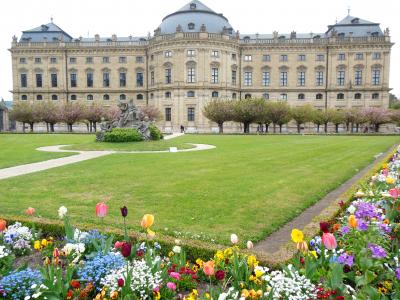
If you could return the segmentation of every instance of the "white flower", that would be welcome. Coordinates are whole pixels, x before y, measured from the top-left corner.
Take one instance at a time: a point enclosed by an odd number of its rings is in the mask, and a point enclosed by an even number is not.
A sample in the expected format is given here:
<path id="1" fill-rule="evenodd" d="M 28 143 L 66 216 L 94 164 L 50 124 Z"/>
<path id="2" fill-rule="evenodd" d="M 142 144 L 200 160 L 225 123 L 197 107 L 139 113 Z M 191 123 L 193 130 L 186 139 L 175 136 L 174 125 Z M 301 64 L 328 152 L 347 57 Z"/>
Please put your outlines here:
<path id="1" fill-rule="evenodd" d="M 65 206 L 61 206 L 58 210 L 58 214 L 60 219 L 63 219 L 67 213 L 68 211 L 66 207 Z"/>
<path id="2" fill-rule="evenodd" d="M 248 240 L 250 241 L 247 241 L 247 249 L 253 249 L 254 246 L 252 241 Z"/>
<path id="3" fill-rule="evenodd" d="M 177 245 L 175 245 L 172 249 L 173 252 L 178 254 L 181 253 L 181 247 Z"/>
<path id="4" fill-rule="evenodd" d="M 347 210 L 350 214 L 354 214 L 355 210 L 356 212 L 356 207 L 352 205 L 350 205 Z"/>
<path id="5" fill-rule="evenodd" d="M 231 234 L 231 243 L 233 244 L 237 244 L 238 242 L 238 236 L 235 234 Z"/>
<path id="6" fill-rule="evenodd" d="M 31 297 L 29 295 L 25 297 L 24 300 L 29 300 Z"/>

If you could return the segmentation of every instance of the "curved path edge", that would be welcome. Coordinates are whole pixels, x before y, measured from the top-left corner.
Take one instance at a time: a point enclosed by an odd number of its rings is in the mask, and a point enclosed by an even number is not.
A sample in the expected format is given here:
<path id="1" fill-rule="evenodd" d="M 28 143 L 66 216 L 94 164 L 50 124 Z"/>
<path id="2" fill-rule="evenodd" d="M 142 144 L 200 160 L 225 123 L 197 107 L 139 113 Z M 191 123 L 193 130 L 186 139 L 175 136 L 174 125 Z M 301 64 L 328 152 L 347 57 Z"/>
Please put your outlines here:
<path id="1" fill-rule="evenodd" d="M 310 223 L 312 222 L 315 217 L 323 212 L 327 208 L 334 203 L 339 201 L 339 197 L 370 171 L 377 163 L 396 149 L 399 145 L 396 144 L 391 147 L 386 152 L 376 155 L 374 161 L 365 167 L 359 172 L 335 189 L 331 191 L 313 205 L 304 210 L 302 213 L 287 223 L 282 227 L 268 236 L 264 239 L 255 244 L 254 249 L 261 252 L 268 254 L 276 253 L 284 247 L 290 242 L 290 236 L 293 228 L 303 229 Z"/>
<path id="2" fill-rule="evenodd" d="M 70 145 L 60 145 L 40 147 L 35 150 L 39 151 L 52 152 L 61 152 L 78 153 L 75 155 L 64 157 L 33 163 L 16 166 L 2 169 L 0 169 L 0 180 L 13 177 L 32 173 L 54 168 L 91 159 L 92 159 L 112 154 L 139 154 L 162 153 L 168 153 L 200 151 L 213 149 L 217 146 L 205 144 L 190 144 L 196 146 L 192 148 L 173 151 L 168 150 L 154 151 L 91 151 L 69 150 L 63 149 L 60 148 L 68 146 Z"/>

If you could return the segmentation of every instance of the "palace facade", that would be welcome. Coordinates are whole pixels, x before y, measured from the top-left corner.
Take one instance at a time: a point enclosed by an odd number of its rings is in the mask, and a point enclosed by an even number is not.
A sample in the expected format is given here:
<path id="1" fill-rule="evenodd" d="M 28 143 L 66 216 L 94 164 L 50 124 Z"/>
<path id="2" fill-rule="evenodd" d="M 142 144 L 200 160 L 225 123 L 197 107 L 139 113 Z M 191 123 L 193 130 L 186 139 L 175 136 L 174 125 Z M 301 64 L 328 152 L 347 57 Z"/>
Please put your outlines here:
<path id="1" fill-rule="evenodd" d="M 355 107 L 389 107 L 389 76 L 391 43 L 388 29 L 382 31 L 379 24 L 348 15 L 341 21 L 328 27 L 327 32 L 301 34 L 294 32 L 283 34 L 276 32 L 269 34 L 241 34 L 233 29 L 226 17 L 213 11 L 198 0 L 193 0 L 179 10 L 165 17 L 153 36 L 141 37 L 119 37 L 115 34 L 110 37 L 74 38 L 52 22 L 23 32 L 21 38 L 13 37 L 11 49 L 13 77 L 13 86 L 12 90 L 14 101 L 48 101 L 60 103 L 67 101 L 90 104 L 96 102 L 109 106 L 115 104 L 120 100 L 133 100 L 138 107 L 149 105 L 158 107 L 164 116 L 157 124 L 166 132 L 178 131 L 181 124 L 193 132 L 209 132 L 218 127 L 203 116 L 202 109 L 207 101 L 218 98 L 240 99 L 254 97 L 263 98 L 267 101 L 285 101 L 294 106 L 310 104 L 319 109 L 333 108 L 340 109 Z M 226 129 L 237 130 L 237 124 L 227 124 Z"/>

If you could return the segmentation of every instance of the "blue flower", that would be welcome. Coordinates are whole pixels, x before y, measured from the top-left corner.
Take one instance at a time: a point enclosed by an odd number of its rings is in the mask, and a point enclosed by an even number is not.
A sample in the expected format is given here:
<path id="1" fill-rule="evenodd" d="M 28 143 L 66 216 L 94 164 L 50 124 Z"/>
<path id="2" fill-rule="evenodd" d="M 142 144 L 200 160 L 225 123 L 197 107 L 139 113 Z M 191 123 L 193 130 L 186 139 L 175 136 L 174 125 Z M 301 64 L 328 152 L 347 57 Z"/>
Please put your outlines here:
<path id="1" fill-rule="evenodd" d="M 39 270 L 32 270 L 29 268 L 24 270 L 10 273 L 10 274 L 4 277 L 0 281 L 0 290 L 3 290 L 7 299 L 18 300 L 23 299 L 27 296 L 31 296 L 35 291 L 32 287 L 35 283 L 38 287 L 42 282 L 42 276 Z"/>

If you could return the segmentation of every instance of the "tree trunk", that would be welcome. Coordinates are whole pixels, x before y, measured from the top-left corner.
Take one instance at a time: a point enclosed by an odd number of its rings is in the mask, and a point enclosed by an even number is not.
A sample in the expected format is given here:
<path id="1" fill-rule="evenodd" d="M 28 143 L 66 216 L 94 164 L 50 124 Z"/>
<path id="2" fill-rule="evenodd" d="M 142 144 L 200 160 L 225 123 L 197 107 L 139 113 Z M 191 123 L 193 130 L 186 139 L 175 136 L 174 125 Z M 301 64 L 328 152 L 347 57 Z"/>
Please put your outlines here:
<path id="1" fill-rule="evenodd" d="M 317 124 L 317 133 L 319 133 L 320 129 L 320 124 Z"/>
<path id="2" fill-rule="evenodd" d="M 219 133 L 220 134 L 224 133 L 223 132 L 223 121 L 222 123 L 218 123 Z"/>
<path id="3" fill-rule="evenodd" d="M 299 123 L 297 123 L 297 131 L 300 135 L 301 129 L 301 124 Z"/>
<path id="4" fill-rule="evenodd" d="M 347 122 L 346 125 L 346 132 L 349 132 L 349 124 L 351 123 Z"/>
<path id="5" fill-rule="evenodd" d="M 92 121 L 89 121 L 89 129 L 90 127 L 89 132 L 92 132 Z"/>
<path id="6" fill-rule="evenodd" d="M 30 132 L 33 132 L 33 129 L 34 123 L 33 122 L 29 123 L 30 125 Z"/>
<path id="7" fill-rule="evenodd" d="M 269 124 L 266 123 L 265 126 L 265 133 L 269 133 Z"/>
<path id="8" fill-rule="evenodd" d="M 279 124 L 279 133 L 282 133 L 282 128 L 283 124 Z"/>
<path id="9" fill-rule="evenodd" d="M 73 124 L 72 123 L 68 123 L 68 132 L 72 132 L 72 126 Z"/>
<path id="10" fill-rule="evenodd" d="M 49 132 L 49 124 L 50 123 L 46 122 L 46 128 L 48 134 Z"/>
<path id="11" fill-rule="evenodd" d="M 273 123 L 273 133 L 276 133 L 276 123 Z"/>
<path id="12" fill-rule="evenodd" d="M 53 132 L 54 132 L 54 123 L 50 123 L 50 131 Z"/>
<path id="13" fill-rule="evenodd" d="M 327 131 L 328 123 L 324 123 L 324 132 L 327 133 Z"/>
<path id="14" fill-rule="evenodd" d="M 97 122 L 93 122 L 94 132 L 98 131 L 97 130 Z"/>
<path id="15" fill-rule="evenodd" d="M 338 133 L 339 125 L 341 124 L 335 124 L 335 133 Z"/>
<path id="16" fill-rule="evenodd" d="M 359 131 L 359 125 L 361 125 L 357 123 L 356 126 L 356 133 L 360 132 Z"/>
<path id="17" fill-rule="evenodd" d="M 22 122 L 23 128 L 23 133 L 25 133 L 25 122 Z"/>
<path id="18" fill-rule="evenodd" d="M 381 124 L 375 124 L 375 132 L 378 133 L 379 133 L 380 125 Z"/>
<path id="19" fill-rule="evenodd" d="M 353 129 L 354 126 L 354 123 L 352 121 L 351 126 L 351 133 L 355 132 L 354 131 L 354 127 Z"/>

